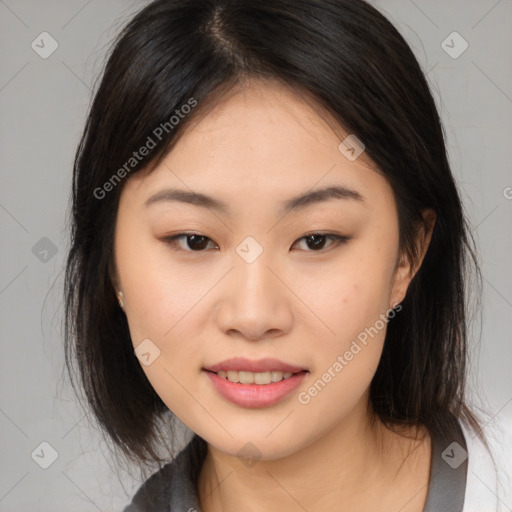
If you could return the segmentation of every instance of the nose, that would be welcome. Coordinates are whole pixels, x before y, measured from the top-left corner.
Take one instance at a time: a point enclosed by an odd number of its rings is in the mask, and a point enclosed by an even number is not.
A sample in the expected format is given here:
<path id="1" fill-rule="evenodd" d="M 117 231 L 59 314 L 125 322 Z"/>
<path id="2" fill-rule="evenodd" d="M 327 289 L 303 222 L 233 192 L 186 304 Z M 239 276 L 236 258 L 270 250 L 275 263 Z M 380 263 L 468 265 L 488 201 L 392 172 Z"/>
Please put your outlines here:
<path id="1" fill-rule="evenodd" d="M 228 335 L 241 337 L 254 341 L 271 338 L 275 338 L 289 332 L 293 323 L 292 303 L 293 294 L 287 286 L 286 279 L 282 272 L 270 267 L 263 255 L 250 264 L 242 260 L 236 262 L 234 267 L 223 286 L 217 322 L 221 330 Z"/>

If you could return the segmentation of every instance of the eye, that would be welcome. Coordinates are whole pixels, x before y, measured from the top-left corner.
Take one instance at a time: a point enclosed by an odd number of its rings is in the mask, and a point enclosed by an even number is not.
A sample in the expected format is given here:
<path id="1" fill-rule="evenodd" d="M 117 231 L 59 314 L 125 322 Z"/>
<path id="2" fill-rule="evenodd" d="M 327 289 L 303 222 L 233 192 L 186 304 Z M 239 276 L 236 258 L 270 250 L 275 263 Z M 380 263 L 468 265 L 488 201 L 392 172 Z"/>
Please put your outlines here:
<path id="1" fill-rule="evenodd" d="M 306 243 L 306 246 L 314 250 L 305 252 L 322 252 L 325 246 L 325 242 L 328 238 L 332 242 L 329 246 L 336 246 L 347 242 L 351 237 L 338 235 L 331 233 L 313 233 L 300 238 L 296 243 L 305 239 Z"/>
<path id="2" fill-rule="evenodd" d="M 174 248 L 180 241 L 183 242 L 176 250 L 183 250 L 186 252 L 204 252 L 208 245 L 208 243 L 213 241 L 207 237 L 196 233 L 181 233 L 170 237 L 164 238 L 164 242 Z M 331 233 L 314 233 L 303 236 L 292 245 L 294 245 L 303 240 L 306 242 L 306 246 L 310 249 L 305 252 L 322 252 L 325 247 L 326 239 L 331 241 L 330 246 L 336 246 L 347 242 L 351 237 L 338 235 Z"/>
<path id="3" fill-rule="evenodd" d="M 184 239 L 183 241 L 186 248 L 184 248 L 182 244 L 177 250 L 181 249 L 190 252 L 202 252 L 207 245 L 207 241 L 212 241 L 207 237 L 199 234 L 191 233 L 180 233 L 180 234 L 170 237 L 164 239 L 165 242 L 172 247 L 175 247 L 177 243 L 180 239 Z"/>

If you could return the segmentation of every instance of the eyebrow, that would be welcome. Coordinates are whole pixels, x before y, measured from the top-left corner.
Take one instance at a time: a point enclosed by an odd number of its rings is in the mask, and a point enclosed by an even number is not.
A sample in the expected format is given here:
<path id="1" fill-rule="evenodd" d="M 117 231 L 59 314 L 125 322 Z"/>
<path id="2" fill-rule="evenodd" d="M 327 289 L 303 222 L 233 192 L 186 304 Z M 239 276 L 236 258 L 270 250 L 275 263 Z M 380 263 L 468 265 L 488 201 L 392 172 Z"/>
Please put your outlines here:
<path id="1" fill-rule="evenodd" d="M 335 185 L 307 192 L 287 200 L 281 204 L 280 214 L 286 214 L 293 210 L 300 210 L 317 203 L 335 199 L 351 200 L 355 200 L 359 202 L 364 202 L 363 196 L 355 190 L 341 185 Z M 178 189 L 164 189 L 147 199 L 144 204 L 145 208 L 155 203 L 164 202 L 179 202 L 194 205 L 203 208 L 214 210 L 225 214 L 229 214 L 230 209 L 227 203 L 220 200 L 202 193 Z"/>

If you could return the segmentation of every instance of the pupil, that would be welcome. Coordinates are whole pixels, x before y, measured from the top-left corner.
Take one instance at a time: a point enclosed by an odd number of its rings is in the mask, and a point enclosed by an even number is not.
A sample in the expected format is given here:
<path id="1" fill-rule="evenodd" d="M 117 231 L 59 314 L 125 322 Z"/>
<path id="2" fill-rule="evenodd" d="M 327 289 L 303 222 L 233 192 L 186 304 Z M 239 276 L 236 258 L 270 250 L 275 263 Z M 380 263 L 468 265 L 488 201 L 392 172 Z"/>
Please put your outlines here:
<path id="1" fill-rule="evenodd" d="M 190 249 L 203 249 L 207 244 L 206 242 L 205 244 L 206 237 L 197 235 L 189 235 L 189 241 L 193 241 L 192 242 L 188 244 Z M 199 244 L 199 246 L 198 246 L 196 241 L 196 245 L 194 245 L 194 241 L 198 239 L 202 239 L 203 240 L 203 244 Z"/>
<path id="2" fill-rule="evenodd" d="M 306 238 L 310 241 L 316 239 L 318 240 L 316 241 L 317 242 L 313 242 L 313 248 L 322 248 L 325 242 L 325 235 L 310 235 L 310 236 Z M 319 243 L 318 241 L 319 238 L 323 243 Z"/>

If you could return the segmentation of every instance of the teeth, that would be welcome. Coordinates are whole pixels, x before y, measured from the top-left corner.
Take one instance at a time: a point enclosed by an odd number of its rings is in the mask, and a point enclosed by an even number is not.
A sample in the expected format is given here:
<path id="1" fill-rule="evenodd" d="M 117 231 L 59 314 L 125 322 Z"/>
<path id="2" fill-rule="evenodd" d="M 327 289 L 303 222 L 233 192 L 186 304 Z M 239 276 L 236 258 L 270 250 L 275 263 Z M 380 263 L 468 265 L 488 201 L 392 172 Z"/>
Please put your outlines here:
<path id="1" fill-rule="evenodd" d="M 257 372 L 257 373 L 242 371 L 220 371 L 216 374 L 222 378 L 226 379 L 233 383 L 252 384 L 254 383 L 260 385 L 269 384 L 273 382 L 277 382 L 290 377 L 294 374 L 290 372 L 273 371 L 269 372 Z"/>

